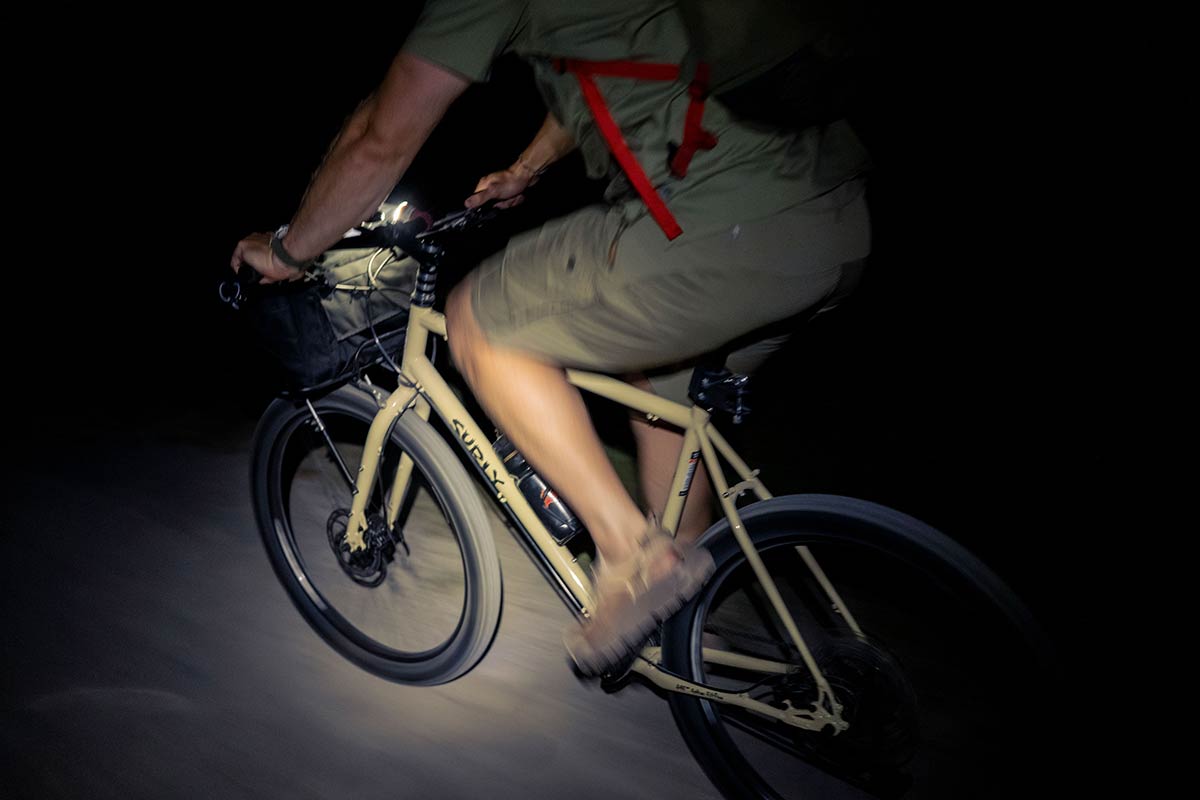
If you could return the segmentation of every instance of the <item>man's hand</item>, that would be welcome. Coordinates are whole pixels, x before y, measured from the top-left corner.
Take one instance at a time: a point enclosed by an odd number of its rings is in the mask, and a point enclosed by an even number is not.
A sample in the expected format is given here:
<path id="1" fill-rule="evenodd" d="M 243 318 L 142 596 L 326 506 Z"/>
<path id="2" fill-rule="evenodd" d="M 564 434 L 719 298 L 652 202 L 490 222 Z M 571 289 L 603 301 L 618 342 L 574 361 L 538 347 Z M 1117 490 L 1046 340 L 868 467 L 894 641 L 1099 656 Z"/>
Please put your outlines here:
<path id="1" fill-rule="evenodd" d="M 487 175 L 478 182 L 474 193 L 465 200 L 466 208 L 475 208 L 491 200 L 498 200 L 496 208 L 510 208 L 524 201 L 523 192 L 536 183 L 540 174 L 550 165 L 572 150 L 576 145 L 572 138 L 552 114 L 548 113 L 533 140 L 512 166 L 504 170 Z"/>
<path id="2" fill-rule="evenodd" d="M 479 180 L 474 193 L 465 200 L 466 208 L 475 208 L 490 200 L 499 199 L 494 207 L 503 209 L 513 207 L 525 201 L 523 191 L 537 183 L 538 173 L 519 161 L 505 170 L 489 174 Z"/>
<path id="3" fill-rule="evenodd" d="M 242 267 L 247 265 L 263 276 L 261 283 L 266 284 L 277 282 L 298 280 L 304 275 L 303 271 L 289 267 L 273 257 L 270 248 L 271 233 L 256 233 L 248 236 L 238 243 L 231 258 L 231 267 L 237 274 Z"/>

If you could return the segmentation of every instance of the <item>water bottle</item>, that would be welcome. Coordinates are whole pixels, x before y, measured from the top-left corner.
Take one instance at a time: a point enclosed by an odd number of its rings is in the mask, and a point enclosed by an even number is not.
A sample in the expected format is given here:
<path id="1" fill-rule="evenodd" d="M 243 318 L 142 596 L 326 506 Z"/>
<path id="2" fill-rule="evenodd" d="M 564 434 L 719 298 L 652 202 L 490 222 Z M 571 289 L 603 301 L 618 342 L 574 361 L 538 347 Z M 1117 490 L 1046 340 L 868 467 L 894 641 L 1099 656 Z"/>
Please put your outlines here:
<path id="1" fill-rule="evenodd" d="M 500 434 L 493 444 L 494 449 L 503 462 L 507 471 L 513 476 L 518 487 L 558 544 L 563 545 L 583 529 L 582 523 L 567 506 L 532 468 L 504 435 Z"/>

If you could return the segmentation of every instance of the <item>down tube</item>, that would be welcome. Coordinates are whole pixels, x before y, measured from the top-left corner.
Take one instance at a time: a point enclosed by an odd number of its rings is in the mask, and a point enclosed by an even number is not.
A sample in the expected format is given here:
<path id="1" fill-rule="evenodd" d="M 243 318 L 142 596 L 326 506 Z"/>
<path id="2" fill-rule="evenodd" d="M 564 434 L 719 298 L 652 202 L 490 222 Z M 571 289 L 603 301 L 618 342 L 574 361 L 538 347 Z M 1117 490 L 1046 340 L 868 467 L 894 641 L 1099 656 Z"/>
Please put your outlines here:
<path id="1" fill-rule="evenodd" d="M 558 545 L 516 486 L 513 477 L 503 468 L 503 462 L 494 451 L 490 442 L 430 361 L 422 357 L 406 365 L 438 414 L 450 428 L 487 479 L 489 489 L 498 502 L 509 507 L 521 525 L 532 546 L 540 555 L 545 565 L 556 577 L 560 589 L 566 593 L 584 616 L 589 616 L 594 605 L 590 582 L 567 548 Z"/>

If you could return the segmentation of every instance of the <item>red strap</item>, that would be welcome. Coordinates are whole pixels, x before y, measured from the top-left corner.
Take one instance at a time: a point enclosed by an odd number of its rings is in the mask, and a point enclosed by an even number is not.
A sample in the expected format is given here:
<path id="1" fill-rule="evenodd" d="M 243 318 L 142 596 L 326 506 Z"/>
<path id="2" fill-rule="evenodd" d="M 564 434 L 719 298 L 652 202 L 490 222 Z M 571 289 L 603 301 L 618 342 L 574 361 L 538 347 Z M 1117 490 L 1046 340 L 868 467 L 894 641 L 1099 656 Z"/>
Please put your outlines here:
<path id="1" fill-rule="evenodd" d="M 575 74 L 587 103 L 608 146 L 653 217 L 670 239 L 676 238 L 682 230 L 630 150 L 591 76 L 595 75 L 665 81 L 678 79 L 681 69 L 678 65 L 637 62 L 625 60 L 597 61 L 557 58 L 552 61 L 556 71 Z M 672 173 L 680 177 L 685 176 L 692 158 L 698 149 L 711 149 L 717 145 L 717 137 L 700 127 L 709 76 L 709 66 L 701 61 L 689 87 L 690 102 L 686 113 L 683 140 L 669 162 Z"/>
<path id="2" fill-rule="evenodd" d="M 592 112 L 598 127 L 614 156 L 626 174 L 634 188 L 645 203 L 649 212 L 671 241 L 680 235 L 682 230 L 630 150 L 618 126 L 610 114 L 601 94 L 588 72 L 580 71 L 574 72 L 580 85 L 584 98 Z"/>
<path id="3" fill-rule="evenodd" d="M 689 86 L 690 103 L 686 113 L 683 140 L 670 162 L 671 171 L 681 177 L 685 176 L 692 157 L 698 149 L 712 150 L 717 144 L 717 137 L 701 127 L 704 100 L 706 95 L 709 76 L 709 68 L 707 63 L 699 62 L 693 81 Z"/>
<path id="4" fill-rule="evenodd" d="M 553 66 L 557 72 L 571 72 L 577 74 L 599 75 L 609 77 L 623 77 L 647 80 L 672 81 L 679 77 L 680 67 L 674 64 L 649 63 L 624 60 L 600 61 L 593 61 L 577 59 L 555 58 Z"/>

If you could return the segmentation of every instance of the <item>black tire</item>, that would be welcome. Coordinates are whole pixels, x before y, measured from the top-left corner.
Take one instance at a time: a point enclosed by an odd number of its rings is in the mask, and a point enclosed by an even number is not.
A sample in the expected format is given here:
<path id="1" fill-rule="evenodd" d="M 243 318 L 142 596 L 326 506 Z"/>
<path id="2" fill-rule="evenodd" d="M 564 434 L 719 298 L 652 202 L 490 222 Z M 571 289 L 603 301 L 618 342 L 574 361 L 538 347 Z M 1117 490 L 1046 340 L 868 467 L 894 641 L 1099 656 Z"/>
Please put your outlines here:
<path id="1" fill-rule="evenodd" d="M 465 674 L 486 654 L 498 628 L 503 598 L 500 568 L 485 509 L 467 472 L 433 427 L 410 411 L 401 416 L 391 430 L 368 513 L 380 511 L 402 451 L 414 460 L 413 478 L 402 508 L 404 543 L 396 541 L 394 556 L 373 587 L 354 579 L 341 562 L 333 544 L 352 501 L 348 485 L 322 434 L 312 426 L 308 407 L 280 399 L 267 408 L 256 430 L 251 469 L 252 495 L 260 532 L 274 570 L 297 608 L 317 633 L 346 658 L 374 674 L 401 683 L 423 685 L 445 683 Z M 378 408 L 370 395 L 352 385 L 312 402 L 350 473 L 356 474 L 367 429 Z"/>
<path id="2" fill-rule="evenodd" d="M 678 727 L 700 765 L 727 798 L 941 797 L 952 798 L 1005 797 L 1045 766 L 1048 696 L 1057 677 L 1049 646 L 1027 610 L 999 578 L 971 554 L 934 529 L 904 514 L 867 502 L 838 497 L 811 495 L 776 498 L 746 507 L 742 520 L 844 709 L 850 729 L 840 734 L 808 732 L 729 706 L 671 692 L 669 700 Z M 704 534 L 717 564 L 714 575 L 699 594 L 663 626 L 663 666 L 684 678 L 730 690 L 745 690 L 766 676 L 704 663 L 701 643 L 797 665 L 803 663 L 758 587 L 726 521 Z M 806 545 L 824 569 L 867 638 L 857 638 L 830 605 L 799 556 L 795 546 Z M 805 670 L 787 681 L 772 677 L 751 692 L 807 708 L 817 693 Z"/>

